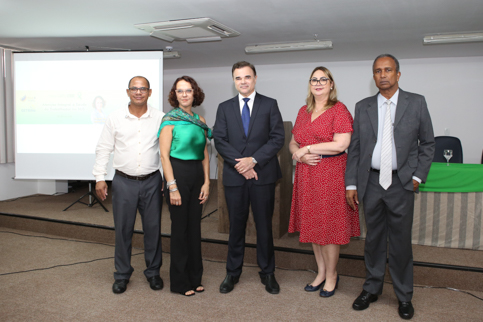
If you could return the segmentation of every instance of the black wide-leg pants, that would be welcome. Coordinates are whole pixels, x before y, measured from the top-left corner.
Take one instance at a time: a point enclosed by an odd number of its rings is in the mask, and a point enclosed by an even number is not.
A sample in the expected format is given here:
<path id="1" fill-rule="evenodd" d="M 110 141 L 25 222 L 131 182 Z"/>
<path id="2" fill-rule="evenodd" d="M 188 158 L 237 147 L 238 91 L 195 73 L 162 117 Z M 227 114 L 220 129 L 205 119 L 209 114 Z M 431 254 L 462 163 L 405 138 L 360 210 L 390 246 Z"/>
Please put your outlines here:
<path id="1" fill-rule="evenodd" d="M 204 182 L 204 173 L 201 161 L 195 160 L 182 160 L 171 157 L 170 159 L 179 192 L 181 196 L 181 206 L 171 205 L 170 201 L 169 190 L 165 189 L 166 198 L 169 208 L 171 220 L 171 243 L 170 288 L 172 292 L 184 293 L 201 285 L 203 270 L 201 251 L 201 222 L 202 206 L 199 199 L 201 188 Z"/>

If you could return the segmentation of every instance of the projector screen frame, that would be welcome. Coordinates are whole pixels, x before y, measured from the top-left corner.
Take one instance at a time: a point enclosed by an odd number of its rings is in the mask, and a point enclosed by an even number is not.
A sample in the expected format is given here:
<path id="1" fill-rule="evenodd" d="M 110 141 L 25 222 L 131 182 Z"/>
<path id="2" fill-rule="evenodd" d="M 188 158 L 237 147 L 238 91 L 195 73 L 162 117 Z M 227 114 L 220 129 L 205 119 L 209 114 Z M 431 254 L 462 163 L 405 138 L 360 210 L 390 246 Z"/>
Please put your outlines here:
<path id="1" fill-rule="evenodd" d="M 94 80 L 100 75 L 86 76 L 90 80 L 110 86 L 116 86 L 114 90 L 120 93 L 115 95 L 115 100 L 123 101 L 112 106 L 109 112 L 127 107 L 129 100 L 126 91 L 130 78 L 137 76 L 143 76 L 147 77 L 153 90 L 153 94 L 147 103 L 163 112 L 163 50 L 136 50 L 122 51 L 114 50 L 112 51 L 54 51 L 50 52 L 36 51 L 14 52 L 12 62 L 12 76 L 14 104 L 15 142 L 15 179 L 66 180 L 95 180 L 92 171 L 95 160 L 95 146 L 102 130 L 101 124 L 96 124 L 94 133 L 92 124 L 84 124 L 86 128 L 87 139 L 91 140 L 96 139 L 94 144 L 88 143 L 90 153 L 78 153 L 76 143 L 64 144 L 65 149 L 56 154 L 51 151 L 44 153 L 35 152 L 29 153 L 18 144 L 32 140 L 33 150 L 37 147 L 34 141 L 48 142 L 39 138 L 46 131 L 39 131 L 37 126 L 44 126 L 47 132 L 52 131 L 48 137 L 53 141 L 62 140 L 70 142 L 67 138 L 55 135 L 56 131 L 48 128 L 52 127 L 65 126 L 73 132 L 78 128 L 78 124 L 19 124 L 19 96 L 17 67 L 19 62 L 26 62 L 29 57 L 38 56 L 34 61 L 47 62 L 58 61 L 59 57 L 71 57 L 75 60 L 79 56 L 85 57 L 85 61 L 95 61 L 104 60 L 101 70 L 110 61 L 118 62 L 146 60 L 157 61 L 153 65 L 156 72 L 151 68 L 146 67 L 126 66 L 125 72 L 121 63 L 115 74 L 124 72 L 126 76 L 120 77 L 112 81 L 100 79 Z M 54 88 L 63 88 L 65 82 L 61 79 L 53 84 L 46 81 L 44 85 L 46 89 Z M 90 99 L 86 100 L 82 105 L 85 120 L 85 112 L 92 113 L 92 94 Z M 33 126 L 32 131 L 23 137 L 19 132 L 19 125 Z M 112 180 L 114 173 L 111 154 L 106 180 Z M 63 159 L 67 155 L 72 156 L 71 161 Z M 28 95 L 23 95 L 24 100 L 28 99 Z M 34 117 L 32 122 L 39 122 Z M 38 96 L 47 95 L 41 92 Z M 78 141 L 79 133 L 75 133 Z M 158 75 L 153 79 L 152 74 Z M 41 114 L 41 117 L 48 117 Z M 34 94 L 34 99 L 38 98 Z"/>

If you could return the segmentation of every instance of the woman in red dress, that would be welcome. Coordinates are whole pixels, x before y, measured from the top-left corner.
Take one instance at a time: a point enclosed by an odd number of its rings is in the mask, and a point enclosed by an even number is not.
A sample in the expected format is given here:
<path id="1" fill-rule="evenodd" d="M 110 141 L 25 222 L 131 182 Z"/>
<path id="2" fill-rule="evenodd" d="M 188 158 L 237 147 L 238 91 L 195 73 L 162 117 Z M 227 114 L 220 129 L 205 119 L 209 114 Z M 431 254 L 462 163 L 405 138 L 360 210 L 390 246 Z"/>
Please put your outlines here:
<path id="1" fill-rule="evenodd" d="M 337 100 L 337 92 L 333 77 L 330 71 L 324 67 L 316 67 L 312 73 L 309 82 L 309 89 L 306 101 L 307 105 L 300 108 L 292 134 L 292 138 L 289 146 L 293 159 L 297 160 L 295 175 L 289 228 L 289 232 L 300 231 L 300 242 L 312 243 L 318 270 L 318 274 L 313 282 L 306 285 L 305 290 L 309 292 L 320 290 L 320 297 L 331 297 L 335 292 L 339 279 L 336 268 L 339 256 L 340 245 L 348 244 L 351 237 L 360 235 L 359 217 L 357 209 L 353 211 L 346 202 L 344 180 L 347 156 L 345 152 L 349 145 L 352 132 L 353 119 L 346 106 Z"/>

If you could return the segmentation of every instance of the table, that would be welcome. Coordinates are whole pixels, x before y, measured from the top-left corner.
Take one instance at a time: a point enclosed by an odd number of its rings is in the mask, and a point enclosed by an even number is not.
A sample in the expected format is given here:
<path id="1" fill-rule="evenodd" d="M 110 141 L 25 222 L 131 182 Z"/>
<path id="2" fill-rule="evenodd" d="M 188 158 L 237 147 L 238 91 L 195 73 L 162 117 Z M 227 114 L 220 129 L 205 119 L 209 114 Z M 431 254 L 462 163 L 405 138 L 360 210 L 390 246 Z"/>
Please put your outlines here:
<path id="1" fill-rule="evenodd" d="M 448 167 L 445 163 L 432 163 L 426 183 L 420 185 L 420 193 L 415 195 L 414 216 L 412 234 L 412 244 L 453 248 L 461 248 L 479 250 L 483 250 L 482 210 L 483 206 L 483 164 L 462 164 L 450 163 Z M 360 206 L 361 226 L 361 236 L 365 236 L 366 231 L 363 210 Z"/>

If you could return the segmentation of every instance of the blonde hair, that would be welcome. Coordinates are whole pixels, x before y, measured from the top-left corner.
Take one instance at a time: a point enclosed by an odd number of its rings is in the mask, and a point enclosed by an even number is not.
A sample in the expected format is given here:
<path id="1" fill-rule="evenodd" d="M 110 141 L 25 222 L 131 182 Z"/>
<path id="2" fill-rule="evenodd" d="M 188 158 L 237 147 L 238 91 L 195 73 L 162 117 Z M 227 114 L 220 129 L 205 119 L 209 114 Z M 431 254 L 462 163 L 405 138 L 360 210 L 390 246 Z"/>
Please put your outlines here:
<path id="1" fill-rule="evenodd" d="M 314 69 L 311 74 L 310 79 L 311 79 L 314 73 L 319 70 L 323 72 L 324 72 L 331 82 L 331 88 L 327 102 L 325 107 L 328 109 L 335 105 L 338 101 L 337 96 L 337 90 L 333 76 L 329 69 L 325 68 L 327 67 L 320 66 Z M 315 108 L 315 100 L 314 96 L 311 91 L 311 85 L 309 80 L 307 99 L 306 97 L 307 112 L 311 113 Z"/>

